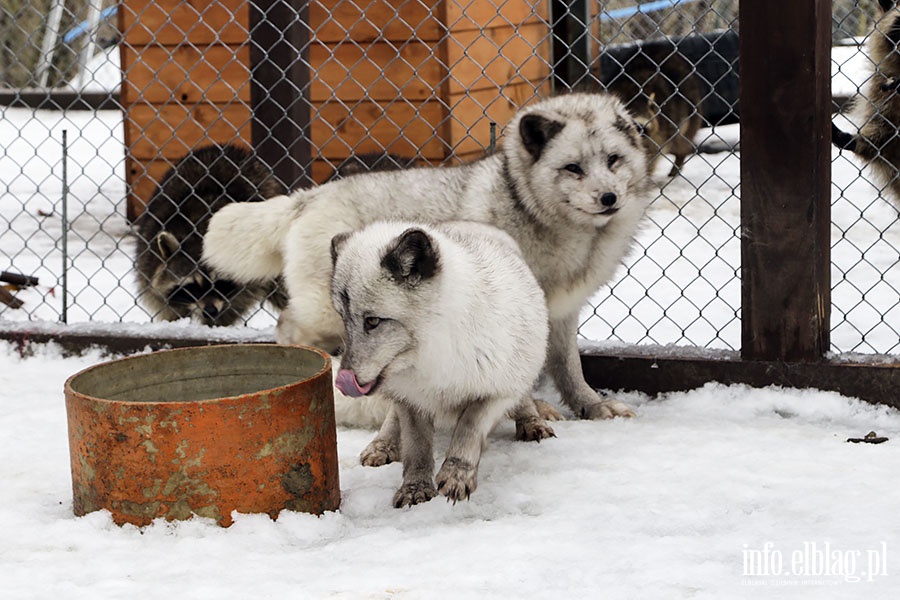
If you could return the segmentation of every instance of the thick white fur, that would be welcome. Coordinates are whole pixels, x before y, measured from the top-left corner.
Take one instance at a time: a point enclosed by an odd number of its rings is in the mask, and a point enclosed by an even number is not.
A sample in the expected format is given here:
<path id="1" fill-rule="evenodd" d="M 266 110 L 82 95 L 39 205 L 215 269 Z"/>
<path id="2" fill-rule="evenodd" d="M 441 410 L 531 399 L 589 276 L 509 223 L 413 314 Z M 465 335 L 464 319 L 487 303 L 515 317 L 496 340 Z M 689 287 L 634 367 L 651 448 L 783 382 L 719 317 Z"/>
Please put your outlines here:
<path id="1" fill-rule="evenodd" d="M 346 347 L 341 367 L 353 373 L 360 382 L 377 382 L 379 392 L 394 401 L 397 412 L 410 411 L 426 421 L 417 425 L 400 419 L 404 483 L 394 501 L 395 507 L 418 503 L 433 491 L 432 425 L 436 420 L 454 423 L 448 456 L 439 474 L 437 490 L 455 501 L 466 498 L 477 486 L 477 468 L 486 437 L 499 420 L 523 402 L 531 402 L 530 393 L 544 362 L 548 332 L 548 317 L 544 295 L 511 237 L 495 228 L 472 222 L 455 222 L 432 225 L 398 222 L 376 222 L 337 243 L 332 292 L 334 306 L 341 314 L 346 333 Z M 437 270 L 426 277 L 399 277 L 385 266 L 385 257 L 394 252 L 405 233 L 412 231 L 430 240 L 428 256 L 436 256 Z M 369 328 L 365 320 L 378 317 L 378 325 Z"/>
<path id="2" fill-rule="evenodd" d="M 336 234 L 356 230 L 376 220 L 395 219 L 434 223 L 462 219 L 492 224 L 512 236 L 546 295 L 550 317 L 550 344 L 545 367 L 568 406 L 580 417 L 599 418 L 631 413 L 624 405 L 605 402 L 583 380 L 576 341 L 577 315 L 589 296 L 611 279 L 629 249 L 648 202 L 646 164 L 641 139 L 623 105 L 607 94 L 572 94 L 539 101 L 520 111 L 506 129 L 501 152 L 465 166 L 361 174 L 265 202 L 233 204 L 220 210 L 211 220 L 205 242 L 204 259 L 216 270 L 238 281 L 256 281 L 277 275 L 279 257 L 291 302 L 279 321 L 278 338 L 281 343 L 304 343 L 334 351 L 342 345 L 343 326 L 330 301 L 331 264 L 330 241 Z M 341 398 L 337 405 L 342 423 L 350 420 Z M 551 125 L 543 139 L 535 122 Z M 615 198 L 614 213 L 600 200 Z"/>

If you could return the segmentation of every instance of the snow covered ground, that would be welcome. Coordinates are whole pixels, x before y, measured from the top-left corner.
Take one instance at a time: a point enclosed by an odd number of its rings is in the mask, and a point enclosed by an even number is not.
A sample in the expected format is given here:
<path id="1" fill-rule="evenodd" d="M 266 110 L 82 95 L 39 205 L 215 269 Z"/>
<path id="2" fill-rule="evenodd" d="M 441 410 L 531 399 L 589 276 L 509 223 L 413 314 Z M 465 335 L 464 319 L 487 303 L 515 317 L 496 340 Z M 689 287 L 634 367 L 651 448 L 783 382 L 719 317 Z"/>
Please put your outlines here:
<path id="1" fill-rule="evenodd" d="M 896 526 L 899 413 L 825 392 L 716 386 L 655 398 L 627 394 L 639 418 L 607 422 L 566 421 L 555 425 L 558 437 L 539 444 L 514 443 L 510 423 L 495 432 L 481 466 L 479 488 L 470 501 L 453 506 L 439 500 L 407 510 L 392 510 L 389 500 L 400 478 L 399 464 L 371 470 L 358 465 L 357 456 L 373 432 L 339 429 L 342 510 L 319 517 L 286 513 L 276 522 L 259 515 L 240 515 L 227 531 L 206 522 L 157 523 L 143 530 L 116 527 L 105 512 L 73 518 L 63 388 L 66 377 L 107 358 L 95 353 L 64 359 L 54 347 L 34 347 L 35 356 L 21 358 L 16 346 L 0 344 L 0 597 L 17 598 L 298 598 L 588 598 L 895 598 L 900 591 L 900 529 Z M 68 320 L 81 329 L 114 325 L 122 330 L 149 326 L 146 314 L 134 303 L 130 267 L 133 240 L 125 220 L 122 124 L 118 112 L 47 112 L 0 108 L 0 269 L 37 275 L 43 285 L 17 293 L 28 304 L 19 311 L 0 306 L 0 326 L 14 327 L 36 318 L 38 328 L 57 322 L 61 315 L 62 211 L 61 132 L 66 128 L 69 141 Z M 664 163 L 655 176 L 660 189 L 635 253 L 611 292 L 601 292 L 582 316 L 585 339 L 727 348 L 739 347 L 739 155 L 725 152 L 691 156 L 681 177 L 668 181 Z M 865 179 L 853 157 L 833 154 L 833 348 L 836 352 L 897 353 L 900 227 L 896 209 Z M 737 127 L 703 130 L 698 141 L 737 142 Z M 252 335 L 271 335 L 272 318 L 262 312 L 251 319 Z M 878 446 L 844 442 L 872 430 L 892 439 Z M 169 335 L 198 327 L 178 322 L 163 327 Z"/>
<path id="2" fill-rule="evenodd" d="M 400 478 L 400 465 L 364 469 L 356 457 L 373 432 L 340 428 L 338 439 L 342 500 L 341 511 L 320 516 L 284 512 L 276 522 L 259 515 L 240 515 L 227 531 L 205 521 L 157 522 L 144 529 L 115 526 L 105 511 L 73 518 L 63 388 L 66 377 L 105 359 L 95 352 L 80 358 L 61 358 L 53 348 L 36 347 L 36 356 L 20 360 L 14 347 L 0 343 L 0 482 L 0 596 L 12 599 L 114 599 L 379 598 L 713 598 L 895 598 L 900 590 L 900 532 L 897 527 L 900 414 L 831 393 L 709 385 L 699 390 L 652 399 L 633 394 L 624 398 L 638 408 L 639 418 L 604 422 L 567 421 L 555 424 L 558 437 L 538 444 L 514 442 L 511 423 L 493 433 L 479 472 L 479 487 L 470 500 L 453 506 L 439 499 L 410 509 L 394 510 L 389 503 Z M 863 436 L 871 429 L 892 439 L 882 445 L 850 444 L 845 438 Z M 446 436 L 440 436 L 435 449 L 446 449 Z"/>

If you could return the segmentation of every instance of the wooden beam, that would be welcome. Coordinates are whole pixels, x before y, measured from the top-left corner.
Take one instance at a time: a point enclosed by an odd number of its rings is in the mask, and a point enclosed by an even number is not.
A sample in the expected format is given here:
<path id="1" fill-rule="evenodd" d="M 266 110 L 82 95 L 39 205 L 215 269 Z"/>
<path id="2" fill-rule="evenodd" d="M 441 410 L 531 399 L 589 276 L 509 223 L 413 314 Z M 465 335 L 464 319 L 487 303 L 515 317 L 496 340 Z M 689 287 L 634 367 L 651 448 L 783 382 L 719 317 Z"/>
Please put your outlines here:
<path id="1" fill-rule="evenodd" d="M 831 3 L 824 0 L 758 0 L 740 3 L 741 142 L 742 336 L 742 356 L 748 360 L 779 361 L 817 361 L 829 350 L 830 310 L 830 75 Z"/>
<path id="2" fill-rule="evenodd" d="M 90 349 L 97 348 L 108 354 L 119 356 L 129 355 L 149 350 L 230 344 L 265 343 L 275 343 L 271 336 L 247 334 L 237 337 L 192 334 L 172 336 L 152 332 L 145 334 L 127 334 L 117 333 L 114 327 L 108 330 L 99 329 L 91 332 L 68 331 L 55 331 L 53 327 L 46 331 L 0 327 L 0 340 L 5 340 L 16 346 L 21 354 L 28 355 L 31 351 L 30 346 L 52 343 L 58 346 L 65 356 L 80 355 Z"/>
<path id="3" fill-rule="evenodd" d="M 586 22 L 588 14 L 584 0 L 551 0 L 550 5 L 552 44 L 551 52 L 554 81 L 554 89 L 558 92 L 587 83 L 591 77 L 590 37 L 587 33 L 591 32 L 592 25 Z"/>
<path id="4" fill-rule="evenodd" d="M 17 89 L 0 89 L 0 106 L 19 107 L 53 110 L 121 110 L 120 97 L 119 92 L 81 92 L 57 90 Z"/>
<path id="5" fill-rule="evenodd" d="M 594 351 L 582 354 L 582 362 L 587 382 L 594 387 L 611 390 L 641 391 L 653 396 L 668 392 L 693 390 L 711 381 L 728 385 L 743 384 L 755 387 L 775 386 L 832 391 L 872 403 L 900 407 L 900 359 L 860 362 L 822 360 L 815 362 L 794 362 L 751 360 L 742 360 L 737 352 L 715 351 L 680 348 L 676 354 L 670 349 L 636 347 L 609 353 Z"/>
<path id="6" fill-rule="evenodd" d="M 309 35 L 308 2 L 301 0 L 252 0 L 250 10 L 250 37 L 252 129 L 253 146 L 258 157 L 267 164 L 289 189 L 312 184 L 311 171 L 309 80 Z"/>

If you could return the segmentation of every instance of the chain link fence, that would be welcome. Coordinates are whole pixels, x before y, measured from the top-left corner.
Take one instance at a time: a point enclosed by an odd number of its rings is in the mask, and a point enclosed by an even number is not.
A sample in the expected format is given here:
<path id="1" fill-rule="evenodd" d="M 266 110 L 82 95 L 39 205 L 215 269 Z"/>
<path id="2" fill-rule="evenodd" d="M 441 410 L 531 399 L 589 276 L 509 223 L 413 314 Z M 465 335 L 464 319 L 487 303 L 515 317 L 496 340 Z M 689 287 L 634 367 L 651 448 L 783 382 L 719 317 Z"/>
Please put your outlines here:
<path id="1" fill-rule="evenodd" d="M 167 316 L 148 299 L 133 266 L 137 250 L 157 240 L 138 240 L 140 217 L 165 174 L 187 153 L 214 142 L 252 148 L 281 186 L 320 185 L 348 160 L 370 164 L 382 157 L 438 166 L 472 160 L 489 150 L 516 109 L 537 97 L 566 90 L 608 88 L 621 96 L 648 131 L 648 151 L 657 156 L 651 175 L 656 196 L 634 252 L 610 288 L 601 290 L 583 311 L 580 331 L 585 340 L 733 349 L 740 348 L 740 178 L 737 49 L 737 0 L 586 1 L 502 0 L 320 0 L 311 3 L 230 1 L 172 2 L 79 0 L 1 2 L 0 113 L 0 270 L 5 273 L 0 306 L 0 325 L 24 328 L 34 322 L 99 323 L 126 330 Z M 898 350 L 900 320 L 897 210 L 856 158 L 834 152 L 832 345 L 835 352 L 891 353 Z M 867 35 L 879 13 L 877 1 L 833 1 L 835 96 L 853 97 L 872 71 L 857 42 Z M 275 325 L 278 305 L 256 301 L 237 322 L 261 330 Z"/>

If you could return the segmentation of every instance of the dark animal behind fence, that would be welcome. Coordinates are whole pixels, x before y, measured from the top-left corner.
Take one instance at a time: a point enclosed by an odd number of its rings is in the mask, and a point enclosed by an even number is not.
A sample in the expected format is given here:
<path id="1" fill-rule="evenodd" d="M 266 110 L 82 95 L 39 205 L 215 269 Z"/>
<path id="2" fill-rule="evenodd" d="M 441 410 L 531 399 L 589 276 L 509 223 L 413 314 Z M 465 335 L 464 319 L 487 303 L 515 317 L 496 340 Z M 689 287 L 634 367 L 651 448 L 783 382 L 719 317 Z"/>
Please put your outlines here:
<path id="1" fill-rule="evenodd" d="M 621 74 L 629 59 L 640 52 L 652 55 L 658 52 L 657 47 L 672 55 L 673 49 L 691 65 L 695 73 L 702 101 L 696 108 L 702 119 L 704 126 L 713 126 L 739 122 L 739 62 L 738 58 L 739 42 L 737 31 L 723 30 L 709 33 L 615 45 L 606 47 L 601 55 L 599 73 L 595 72 L 594 76 L 604 87 Z"/>
<path id="2" fill-rule="evenodd" d="M 875 28 L 869 39 L 867 50 L 870 64 L 874 65 L 874 75 L 868 79 L 860 95 L 854 99 L 850 119 L 860 128 L 856 134 L 845 132 L 832 124 L 832 141 L 838 148 L 850 150 L 859 156 L 892 193 L 892 201 L 900 208 L 900 138 L 897 131 L 900 126 L 900 54 L 897 50 L 897 45 L 900 41 L 900 9 L 893 0 L 879 0 L 884 15 L 876 22 Z"/>
<path id="3" fill-rule="evenodd" d="M 211 215 L 224 206 L 233 202 L 261 201 L 288 191 L 249 150 L 233 145 L 210 145 L 191 151 L 166 172 L 145 210 L 135 222 L 135 231 L 137 235 L 136 254 L 134 262 L 140 300 L 154 319 L 169 320 L 192 317 L 207 325 L 230 325 L 241 319 L 249 309 L 267 299 L 279 310 L 286 305 L 287 299 L 278 281 L 245 286 L 217 276 L 201 263 L 203 238 Z M 249 242 L 237 238 L 234 243 L 238 245 Z"/>
<path id="4" fill-rule="evenodd" d="M 674 44 L 657 44 L 645 46 L 626 59 L 618 75 L 610 78 L 606 88 L 619 97 L 644 129 L 650 171 L 661 154 L 668 153 L 675 155 L 674 163 L 669 173 L 670 177 L 678 174 L 687 156 L 695 151 L 693 140 L 701 126 L 700 108 L 702 104 L 700 87 L 693 66 L 680 54 Z"/>

